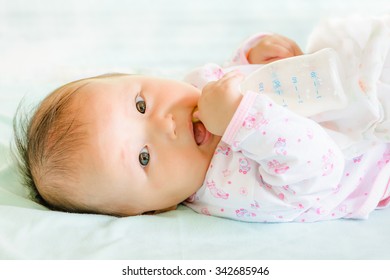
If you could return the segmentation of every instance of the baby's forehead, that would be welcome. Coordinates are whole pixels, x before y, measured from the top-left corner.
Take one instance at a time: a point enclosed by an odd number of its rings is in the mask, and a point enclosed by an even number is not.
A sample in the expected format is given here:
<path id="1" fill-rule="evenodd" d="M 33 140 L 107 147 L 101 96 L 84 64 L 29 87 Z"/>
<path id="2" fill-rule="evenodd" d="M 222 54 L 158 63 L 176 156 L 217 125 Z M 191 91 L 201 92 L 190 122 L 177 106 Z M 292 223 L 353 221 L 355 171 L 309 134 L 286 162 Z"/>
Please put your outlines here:
<path id="1" fill-rule="evenodd" d="M 74 97 L 75 102 L 76 100 L 76 105 L 78 105 L 82 107 L 86 106 L 87 107 L 95 100 L 99 97 L 99 93 L 105 92 L 105 93 L 109 94 L 108 85 L 107 81 L 104 81 L 96 79 L 90 79 L 92 80 L 83 81 L 83 82 L 76 91 Z"/>
<path id="2" fill-rule="evenodd" d="M 103 119 L 113 115 L 115 111 L 119 114 L 126 110 L 129 99 L 133 99 L 132 94 L 137 86 L 137 83 L 133 81 L 131 75 L 116 75 L 111 77 L 94 78 L 84 81 L 79 87 L 75 96 L 75 110 L 78 115 L 86 121 L 90 123 L 96 123 L 95 118 Z"/>
<path id="3" fill-rule="evenodd" d="M 114 86 L 113 87 L 111 81 L 105 80 L 93 80 L 86 83 L 80 88 L 75 101 L 74 114 L 84 125 L 89 134 L 94 135 L 98 132 L 109 129 L 114 124 L 113 120 L 117 120 L 124 108 L 125 95 L 120 93 L 122 92 L 119 87 Z"/>
<path id="4" fill-rule="evenodd" d="M 121 85 L 124 84 L 125 79 L 127 83 L 131 83 L 131 79 L 126 78 L 128 75 L 123 75 L 119 76 L 114 76 L 98 78 L 92 78 L 83 82 L 80 86 L 78 90 L 81 95 L 86 93 L 98 93 L 102 91 L 104 91 L 108 94 L 110 90 L 110 88 L 116 87 Z"/>

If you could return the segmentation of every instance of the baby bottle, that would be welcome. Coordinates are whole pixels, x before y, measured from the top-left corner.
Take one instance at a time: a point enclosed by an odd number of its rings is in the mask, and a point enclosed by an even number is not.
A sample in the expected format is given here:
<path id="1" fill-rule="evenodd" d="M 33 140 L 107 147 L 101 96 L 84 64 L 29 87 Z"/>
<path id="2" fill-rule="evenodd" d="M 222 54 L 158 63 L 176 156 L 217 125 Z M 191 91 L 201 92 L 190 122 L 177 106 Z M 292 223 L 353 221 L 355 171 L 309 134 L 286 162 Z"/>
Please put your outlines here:
<path id="1" fill-rule="evenodd" d="M 347 97 L 342 87 L 341 66 L 337 53 L 332 49 L 326 48 L 311 54 L 297 56 L 276 61 L 265 65 L 248 75 L 244 81 L 240 85 L 243 93 L 248 90 L 254 91 L 268 96 L 277 103 L 303 116 L 312 116 L 325 111 L 341 109 L 347 105 Z"/>

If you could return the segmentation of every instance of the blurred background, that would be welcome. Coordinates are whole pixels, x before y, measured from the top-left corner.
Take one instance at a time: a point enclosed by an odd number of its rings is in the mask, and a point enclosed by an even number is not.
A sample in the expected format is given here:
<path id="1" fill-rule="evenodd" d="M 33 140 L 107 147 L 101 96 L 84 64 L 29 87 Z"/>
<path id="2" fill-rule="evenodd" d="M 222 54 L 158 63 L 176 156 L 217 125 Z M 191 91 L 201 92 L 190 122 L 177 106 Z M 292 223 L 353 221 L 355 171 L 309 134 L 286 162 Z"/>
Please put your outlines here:
<path id="1" fill-rule="evenodd" d="M 0 90 L 1 112 L 8 111 L 11 115 L 17 104 L 15 97 L 32 96 L 42 97 L 61 84 L 78 78 L 110 72 L 134 72 L 165 76 L 180 79 L 186 71 L 209 62 L 222 63 L 230 58 L 233 51 L 247 37 L 257 32 L 276 32 L 294 39 L 304 50 L 308 34 L 318 22 L 329 17 L 338 17 L 353 14 L 390 14 L 390 0 L 271 0 L 136 0 L 0 0 Z"/>

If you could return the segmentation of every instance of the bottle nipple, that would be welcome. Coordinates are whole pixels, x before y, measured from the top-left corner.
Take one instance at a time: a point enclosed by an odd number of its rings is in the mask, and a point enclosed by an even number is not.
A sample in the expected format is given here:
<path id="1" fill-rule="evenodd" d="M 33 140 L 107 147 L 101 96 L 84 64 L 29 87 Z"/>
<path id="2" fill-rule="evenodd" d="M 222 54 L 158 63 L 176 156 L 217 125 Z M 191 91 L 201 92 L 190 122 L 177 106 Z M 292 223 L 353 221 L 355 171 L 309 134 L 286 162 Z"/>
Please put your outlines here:
<path id="1" fill-rule="evenodd" d="M 198 107 L 196 106 L 193 111 L 192 114 L 192 122 L 195 123 L 200 122 L 199 116 Z"/>

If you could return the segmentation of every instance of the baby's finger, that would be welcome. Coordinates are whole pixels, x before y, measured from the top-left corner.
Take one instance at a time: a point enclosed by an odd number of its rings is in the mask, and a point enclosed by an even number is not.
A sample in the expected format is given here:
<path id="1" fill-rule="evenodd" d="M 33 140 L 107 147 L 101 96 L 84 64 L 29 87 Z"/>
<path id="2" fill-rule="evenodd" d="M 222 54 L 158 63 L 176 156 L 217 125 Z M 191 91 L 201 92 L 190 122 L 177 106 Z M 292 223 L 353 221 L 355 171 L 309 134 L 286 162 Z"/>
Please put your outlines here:
<path id="1" fill-rule="evenodd" d="M 303 55 L 303 53 L 299 46 L 295 43 L 292 45 L 292 47 L 294 51 L 294 56 Z"/>
<path id="2" fill-rule="evenodd" d="M 239 80 L 244 78 L 245 76 L 238 70 L 235 70 L 231 71 L 225 74 L 221 79 L 222 80 L 228 80 L 234 78 L 238 79 Z"/>
<path id="3" fill-rule="evenodd" d="M 289 38 L 284 36 L 280 35 L 280 42 L 285 48 L 289 50 L 289 52 L 295 56 L 303 54 L 300 48 L 297 44 L 296 42 Z"/>
<path id="4" fill-rule="evenodd" d="M 222 81 L 221 82 L 228 88 L 230 93 L 230 91 L 234 92 L 238 92 L 241 93 L 241 89 L 240 85 L 245 78 L 245 75 L 240 72 L 235 72 L 228 76 Z"/>
<path id="5" fill-rule="evenodd" d="M 276 44 L 272 46 L 272 55 L 269 56 L 268 62 L 272 59 L 280 59 L 289 57 L 293 56 L 293 53 L 290 48 L 283 45 L 276 45 Z"/>

